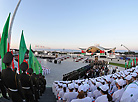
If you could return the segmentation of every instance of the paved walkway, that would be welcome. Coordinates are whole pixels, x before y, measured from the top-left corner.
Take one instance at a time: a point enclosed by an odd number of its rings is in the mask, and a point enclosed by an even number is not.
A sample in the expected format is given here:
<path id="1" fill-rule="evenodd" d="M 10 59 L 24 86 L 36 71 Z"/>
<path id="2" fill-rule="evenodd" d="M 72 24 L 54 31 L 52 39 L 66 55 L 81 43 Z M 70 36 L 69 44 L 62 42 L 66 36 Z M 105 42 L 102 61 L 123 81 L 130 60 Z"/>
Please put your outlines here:
<path id="1" fill-rule="evenodd" d="M 52 87 L 47 87 L 45 92 L 40 98 L 39 102 L 56 102 L 56 99 L 52 91 Z"/>
<path id="2" fill-rule="evenodd" d="M 47 87 L 52 87 L 53 82 L 56 81 L 61 81 L 63 76 L 63 74 L 65 74 L 77 69 L 83 66 L 88 65 L 88 63 L 77 62 L 73 62 L 73 59 L 71 58 L 68 59 L 63 61 L 62 60 L 61 64 L 57 64 L 51 63 L 46 61 L 46 59 L 37 59 L 42 62 L 41 63 L 41 64 L 46 67 L 49 68 L 50 68 L 50 74 L 47 74 L 46 77 L 47 83 Z"/>

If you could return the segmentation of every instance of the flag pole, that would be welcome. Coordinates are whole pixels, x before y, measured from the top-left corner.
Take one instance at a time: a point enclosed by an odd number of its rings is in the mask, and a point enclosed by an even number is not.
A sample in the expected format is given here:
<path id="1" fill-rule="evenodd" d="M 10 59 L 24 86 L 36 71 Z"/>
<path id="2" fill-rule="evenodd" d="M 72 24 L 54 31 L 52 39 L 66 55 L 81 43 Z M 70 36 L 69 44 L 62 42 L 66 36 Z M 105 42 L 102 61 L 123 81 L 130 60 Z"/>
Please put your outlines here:
<path id="1" fill-rule="evenodd" d="M 16 14 L 19 6 L 21 2 L 21 0 L 19 0 L 19 1 L 14 11 L 10 24 L 8 34 L 8 46 L 7 50 L 9 53 L 10 48 L 11 36 L 11 32 L 13 25 L 13 24 L 15 17 Z"/>

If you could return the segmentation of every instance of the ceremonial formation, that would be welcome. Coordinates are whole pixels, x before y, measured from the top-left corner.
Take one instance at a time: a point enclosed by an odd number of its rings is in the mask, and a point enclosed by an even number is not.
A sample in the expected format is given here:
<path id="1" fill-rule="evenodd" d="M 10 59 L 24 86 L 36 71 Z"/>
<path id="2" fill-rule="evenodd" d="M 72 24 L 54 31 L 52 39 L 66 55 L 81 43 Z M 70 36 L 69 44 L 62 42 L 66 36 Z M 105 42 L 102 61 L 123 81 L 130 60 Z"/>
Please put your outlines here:
<path id="1" fill-rule="evenodd" d="M 102 76 L 94 78 L 89 78 L 76 80 L 66 81 L 55 81 L 52 88 L 54 93 L 56 97 L 59 102 L 62 100 L 64 102 L 138 102 L 138 66 L 134 67 L 130 68 L 132 69 L 127 69 L 123 71 L 120 71 L 116 73 Z"/>
<path id="2" fill-rule="evenodd" d="M 18 57 L 17 59 L 18 65 L 17 69 L 14 65 L 15 57 L 12 50 L 10 52 L 10 46 L 7 42 L 9 36 L 8 34 L 10 18 L 10 13 L 9 15 L 6 22 L 4 26 L 1 40 L 0 45 L 1 50 L 0 53 L 1 58 L 2 72 L 0 72 L 0 86 L 1 92 L 3 97 L 8 100 L 12 100 L 12 102 L 24 102 L 22 101 L 29 102 L 39 102 L 40 96 L 45 92 L 46 82 L 45 76 L 41 74 L 44 74 L 42 70 L 42 67 L 38 60 L 34 55 L 31 48 L 31 44 L 30 46 L 29 55 L 29 60 L 28 62 L 25 58 L 27 50 L 27 49 L 23 33 L 23 31 L 22 31 L 19 49 Z M 48 74 L 50 72 L 49 70 Z"/>
<path id="3" fill-rule="evenodd" d="M 40 73 L 41 74 L 37 74 L 33 73 L 33 69 L 32 68 L 28 68 L 28 64 L 26 62 L 22 62 L 20 66 L 20 68 L 22 71 L 23 72 L 19 74 L 15 72 L 17 71 L 15 69 L 14 72 L 11 68 L 11 63 L 13 58 L 13 54 L 12 56 L 11 52 L 7 52 L 4 57 L 3 59 L 3 63 L 5 63 L 6 67 L 6 69 L 3 69 L 1 73 L 1 84 L 0 86 L 3 97 L 9 100 L 11 99 L 14 102 L 38 102 L 38 101 L 44 92 L 46 88 L 46 83 L 45 76 L 44 76 Z M 9 96 L 6 95 L 7 92 Z"/>
<path id="4" fill-rule="evenodd" d="M 3 27 L 2 31 L 0 31 L 0 102 L 138 102 L 138 51 L 136 41 L 138 31 L 136 29 L 138 21 L 137 19 L 138 15 L 137 11 L 138 7 L 138 0 L 61 0 L 34 0 L 34 3 L 30 0 L 19 0 L 13 13 L 13 8 L 18 0 L 0 0 L 0 28 Z M 23 2 L 15 25 L 13 28 L 15 16 L 22 1 Z M 14 35 L 12 37 L 12 30 Z"/>

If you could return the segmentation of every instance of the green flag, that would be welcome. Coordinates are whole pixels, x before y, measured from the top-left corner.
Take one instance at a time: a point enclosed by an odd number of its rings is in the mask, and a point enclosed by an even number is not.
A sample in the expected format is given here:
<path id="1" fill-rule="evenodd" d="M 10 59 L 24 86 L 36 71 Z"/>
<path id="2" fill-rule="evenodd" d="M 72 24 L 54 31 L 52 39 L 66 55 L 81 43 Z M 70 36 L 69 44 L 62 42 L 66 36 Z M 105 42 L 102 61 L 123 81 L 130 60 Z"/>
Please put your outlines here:
<path id="1" fill-rule="evenodd" d="M 39 74 L 39 63 L 36 57 L 34 57 L 34 61 L 35 73 L 38 74 Z"/>
<path id="2" fill-rule="evenodd" d="M 31 49 L 31 45 L 30 44 L 29 55 L 29 68 L 32 68 L 35 73 L 34 62 L 34 57 L 33 53 Z"/>
<path id="3" fill-rule="evenodd" d="M 20 43 L 19 50 L 19 63 L 18 61 L 19 65 L 23 62 L 25 54 L 27 50 L 26 44 L 24 39 L 23 30 L 22 31 Z M 21 74 L 21 69 L 20 72 Z"/>
<path id="4" fill-rule="evenodd" d="M 1 59 L 3 59 L 4 55 L 6 54 L 7 51 L 7 38 L 8 38 L 9 21 L 10 22 L 10 12 L 6 22 L 3 29 L 3 27 L 2 38 L 1 38 L 0 49 L 2 50 L 0 51 Z M 2 62 L 2 69 L 5 69 L 5 64 Z M 1 61 L 3 61 L 1 60 Z"/>
<path id="5" fill-rule="evenodd" d="M 34 55 L 31 49 L 31 45 L 30 44 L 29 55 L 29 68 L 32 68 L 34 73 L 39 74 L 39 72 L 42 73 L 42 67 L 38 60 Z"/>
<path id="6" fill-rule="evenodd" d="M 131 68 L 131 66 L 132 60 L 130 59 L 128 67 Z"/>
<path id="7" fill-rule="evenodd" d="M 39 62 L 40 72 L 42 75 L 42 67 L 40 63 Z"/>
<path id="8" fill-rule="evenodd" d="M 137 65 L 136 58 L 137 57 L 134 58 L 135 66 Z"/>
<path id="9" fill-rule="evenodd" d="M 39 72 L 42 73 L 42 67 L 37 58 L 35 57 L 34 56 L 35 67 L 34 65 L 36 74 L 39 74 Z"/>

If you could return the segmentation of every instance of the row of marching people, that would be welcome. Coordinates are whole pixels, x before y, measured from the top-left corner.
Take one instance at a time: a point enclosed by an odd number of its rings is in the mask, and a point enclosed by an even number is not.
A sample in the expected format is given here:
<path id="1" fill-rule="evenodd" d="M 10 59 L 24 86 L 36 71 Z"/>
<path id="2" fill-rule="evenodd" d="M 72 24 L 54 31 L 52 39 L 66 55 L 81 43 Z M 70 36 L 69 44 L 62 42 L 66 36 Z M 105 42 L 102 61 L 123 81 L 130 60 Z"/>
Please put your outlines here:
<path id="1" fill-rule="evenodd" d="M 46 82 L 45 78 L 41 73 L 37 75 L 34 72 L 33 74 L 33 69 L 31 68 L 28 69 L 28 64 L 25 62 L 21 63 L 20 68 L 22 71 L 22 73 L 20 74 L 16 73 L 16 69 L 13 71 L 11 68 L 11 64 L 13 57 L 12 53 L 11 52 L 7 52 L 4 57 L 2 61 L 6 65 L 6 69 L 3 69 L 0 76 L 1 85 L 0 86 L 4 86 L 5 90 L 3 92 L 1 89 L 3 97 L 7 99 L 12 100 L 12 102 L 39 102 L 40 97 L 44 92 L 46 88 Z M 8 92 L 8 96 L 6 95 L 6 91 Z"/>
<path id="2" fill-rule="evenodd" d="M 48 74 L 50 74 L 50 69 L 45 67 L 46 66 L 42 66 L 43 74 L 45 76 Z"/>
<path id="3" fill-rule="evenodd" d="M 80 80 L 64 81 L 55 81 L 52 86 L 53 92 L 59 102 L 98 102 L 138 102 L 138 66 L 122 71 L 112 74 L 95 78 L 84 79 Z"/>

